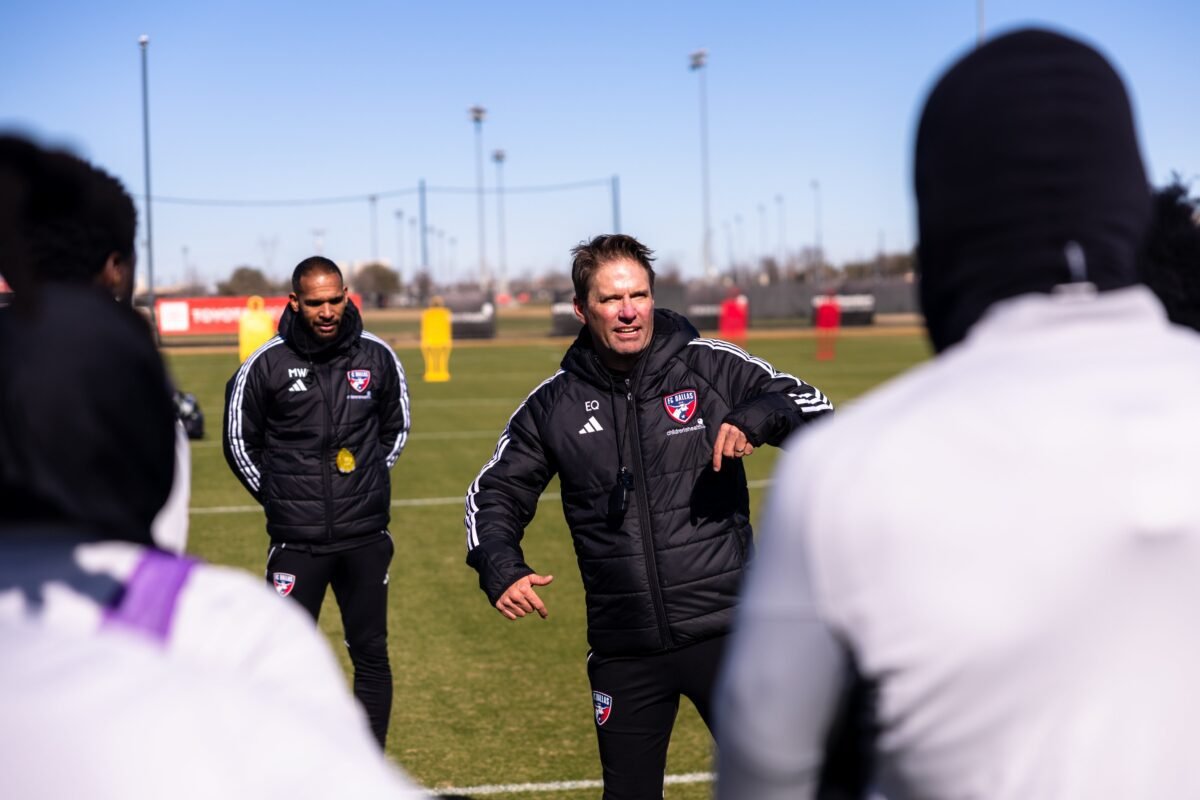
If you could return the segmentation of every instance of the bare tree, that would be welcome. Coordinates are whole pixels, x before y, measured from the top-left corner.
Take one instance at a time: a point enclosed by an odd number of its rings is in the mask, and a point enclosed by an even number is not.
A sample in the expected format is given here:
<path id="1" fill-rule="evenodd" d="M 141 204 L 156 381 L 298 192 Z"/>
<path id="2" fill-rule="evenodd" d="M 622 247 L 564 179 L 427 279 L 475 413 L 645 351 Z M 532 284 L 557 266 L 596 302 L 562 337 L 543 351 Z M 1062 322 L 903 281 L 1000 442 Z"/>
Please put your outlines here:
<path id="1" fill-rule="evenodd" d="M 268 279 L 261 269 L 248 266 L 239 266 L 233 270 L 228 281 L 217 283 L 217 294 L 228 296 L 253 295 L 262 295 L 273 294 L 281 288 Z"/>
<path id="2" fill-rule="evenodd" d="M 353 277 L 353 288 L 362 295 L 365 303 L 370 303 L 377 307 L 385 307 L 388 303 L 388 299 L 401 291 L 402 285 L 398 273 L 381 263 L 374 262 L 365 265 L 356 271 Z"/>

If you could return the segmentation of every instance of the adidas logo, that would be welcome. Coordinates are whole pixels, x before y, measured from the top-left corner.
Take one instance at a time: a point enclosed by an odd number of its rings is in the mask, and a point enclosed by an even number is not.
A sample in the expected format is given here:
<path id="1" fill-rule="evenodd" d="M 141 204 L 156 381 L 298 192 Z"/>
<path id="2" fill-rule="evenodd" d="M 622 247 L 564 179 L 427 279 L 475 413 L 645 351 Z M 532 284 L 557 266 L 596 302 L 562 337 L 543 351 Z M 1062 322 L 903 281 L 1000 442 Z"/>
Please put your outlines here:
<path id="1" fill-rule="evenodd" d="M 594 416 L 591 416 L 585 426 L 578 431 L 579 434 L 585 434 L 597 432 L 604 430 L 600 423 L 599 423 Z"/>
<path id="2" fill-rule="evenodd" d="M 288 391 L 293 392 L 300 392 L 307 391 L 307 388 L 302 379 L 297 378 Z"/>

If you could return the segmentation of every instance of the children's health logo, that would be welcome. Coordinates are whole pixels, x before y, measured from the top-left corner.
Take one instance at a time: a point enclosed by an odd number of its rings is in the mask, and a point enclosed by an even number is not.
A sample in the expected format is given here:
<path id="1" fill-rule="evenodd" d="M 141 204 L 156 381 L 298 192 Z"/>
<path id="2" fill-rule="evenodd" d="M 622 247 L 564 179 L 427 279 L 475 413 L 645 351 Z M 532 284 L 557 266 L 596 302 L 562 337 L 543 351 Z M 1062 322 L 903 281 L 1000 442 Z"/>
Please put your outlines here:
<path id="1" fill-rule="evenodd" d="M 684 424 L 691 420 L 697 408 L 697 392 L 693 389 L 686 389 L 663 397 L 664 407 L 671 419 L 680 424 Z"/>

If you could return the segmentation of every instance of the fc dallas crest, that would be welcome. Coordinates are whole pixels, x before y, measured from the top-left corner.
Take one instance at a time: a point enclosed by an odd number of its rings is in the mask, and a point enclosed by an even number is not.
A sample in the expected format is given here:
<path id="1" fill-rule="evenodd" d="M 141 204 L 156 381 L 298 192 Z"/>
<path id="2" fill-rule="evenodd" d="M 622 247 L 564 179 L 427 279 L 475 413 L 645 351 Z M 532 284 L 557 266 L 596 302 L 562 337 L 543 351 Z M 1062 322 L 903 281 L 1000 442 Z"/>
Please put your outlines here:
<path id="1" fill-rule="evenodd" d="M 693 389 L 687 389 L 665 396 L 663 400 L 665 410 L 674 421 L 681 424 L 687 423 L 693 416 L 697 408 L 697 392 Z"/>
<path id="2" fill-rule="evenodd" d="M 601 726 L 605 724 L 611 714 L 613 700 L 611 696 L 602 692 L 596 691 L 592 691 L 596 723 Z"/>
<path id="3" fill-rule="evenodd" d="M 285 597 L 289 595 L 294 587 L 295 583 L 295 575 L 281 572 L 274 572 L 273 577 L 274 587 L 278 594 Z"/>
<path id="4" fill-rule="evenodd" d="M 351 387 L 355 392 L 362 393 L 368 388 L 371 380 L 371 371 L 364 369 L 355 369 L 347 371 L 347 379 Z"/>

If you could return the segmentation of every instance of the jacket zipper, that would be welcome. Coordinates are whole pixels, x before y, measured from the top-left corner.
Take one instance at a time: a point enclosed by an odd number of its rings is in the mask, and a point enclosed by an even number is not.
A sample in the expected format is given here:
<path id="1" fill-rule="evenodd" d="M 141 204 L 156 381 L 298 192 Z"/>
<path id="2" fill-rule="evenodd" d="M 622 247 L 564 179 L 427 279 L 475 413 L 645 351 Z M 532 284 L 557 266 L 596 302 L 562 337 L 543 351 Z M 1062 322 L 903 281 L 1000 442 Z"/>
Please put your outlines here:
<path id="1" fill-rule="evenodd" d="M 643 548 L 650 590 L 664 649 L 671 649 L 673 645 L 660 587 L 654 550 L 653 539 L 641 453 L 637 410 L 629 378 L 625 378 L 626 397 L 628 405 L 628 414 L 633 433 L 631 447 L 635 467 L 634 471 L 638 495 L 639 518 Z"/>
<path id="2" fill-rule="evenodd" d="M 322 400 L 325 404 L 327 413 L 323 415 L 324 434 L 320 450 L 321 465 L 324 490 L 324 499 L 326 540 L 332 543 L 333 537 L 332 490 L 330 467 L 329 449 L 332 438 L 332 400 L 326 393 L 326 387 L 332 383 L 332 377 L 324 381 L 318 381 L 318 388 L 322 396 Z M 316 366 L 310 360 L 310 365 L 316 375 Z"/>

